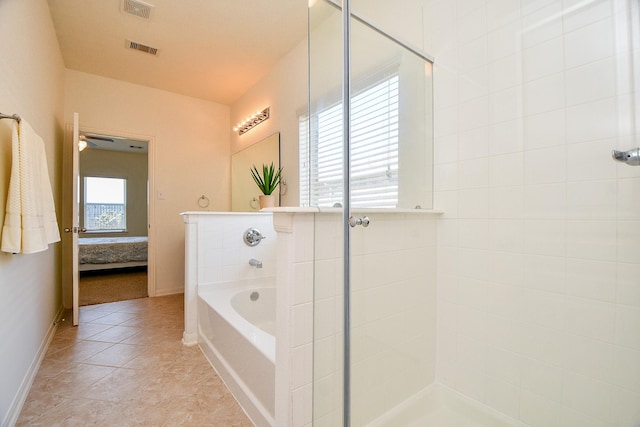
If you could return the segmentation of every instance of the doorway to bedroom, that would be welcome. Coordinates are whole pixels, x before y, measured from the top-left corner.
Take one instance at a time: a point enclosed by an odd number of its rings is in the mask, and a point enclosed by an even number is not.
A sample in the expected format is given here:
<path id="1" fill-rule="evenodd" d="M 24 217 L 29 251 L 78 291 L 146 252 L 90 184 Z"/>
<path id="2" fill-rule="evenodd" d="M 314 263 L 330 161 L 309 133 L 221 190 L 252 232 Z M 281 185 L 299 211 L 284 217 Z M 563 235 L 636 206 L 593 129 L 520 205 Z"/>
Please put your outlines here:
<path id="1" fill-rule="evenodd" d="M 148 193 L 149 183 L 148 163 L 149 141 L 80 131 L 79 179 L 78 188 L 79 222 L 82 233 L 79 239 L 79 305 L 83 306 L 148 297 Z"/>

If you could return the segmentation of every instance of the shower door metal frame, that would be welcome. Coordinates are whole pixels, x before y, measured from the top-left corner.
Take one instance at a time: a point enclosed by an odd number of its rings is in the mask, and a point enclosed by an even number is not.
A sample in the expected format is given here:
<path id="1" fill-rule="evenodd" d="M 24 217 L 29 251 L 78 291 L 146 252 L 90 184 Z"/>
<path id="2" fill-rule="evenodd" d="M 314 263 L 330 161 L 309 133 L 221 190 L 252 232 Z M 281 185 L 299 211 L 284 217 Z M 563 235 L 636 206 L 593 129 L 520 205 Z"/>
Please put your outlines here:
<path id="1" fill-rule="evenodd" d="M 351 296 L 350 254 L 351 242 L 350 229 L 357 225 L 368 226 L 368 218 L 357 219 L 352 222 L 350 192 L 351 165 L 350 167 L 351 114 L 351 19 L 353 19 L 419 57 L 433 65 L 435 61 L 434 57 L 417 50 L 359 17 L 351 14 L 351 0 L 342 0 L 342 8 L 332 0 L 325 0 L 331 5 L 341 10 L 342 17 L 343 57 L 343 82 L 342 86 L 343 122 L 343 200 L 342 222 L 343 242 L 343 305 L 343 427 L 350 427 L 351 415 Z"/>
<path id="2" fill-rule="evenodd" d="M 351 215 L 350 188 L 350 151 L 351 129 L 350 125 L 351 111 L 351 53 L 350 49 L 351 41 L 351 0 L 343 0 L 342 9 L 343 53 L 343 163 L 343 216 L 342 220 L 343 238 L 343 311 L 343 335 L 344 339 L 343 346 L 343 427 L 349 427 L 351 414 L 351 372 L 350 368 L 351 353 L 350 343 L 351 339 L 350 296 L 351 285 L 350 280 L 350 226 L 349 219 Z"/>

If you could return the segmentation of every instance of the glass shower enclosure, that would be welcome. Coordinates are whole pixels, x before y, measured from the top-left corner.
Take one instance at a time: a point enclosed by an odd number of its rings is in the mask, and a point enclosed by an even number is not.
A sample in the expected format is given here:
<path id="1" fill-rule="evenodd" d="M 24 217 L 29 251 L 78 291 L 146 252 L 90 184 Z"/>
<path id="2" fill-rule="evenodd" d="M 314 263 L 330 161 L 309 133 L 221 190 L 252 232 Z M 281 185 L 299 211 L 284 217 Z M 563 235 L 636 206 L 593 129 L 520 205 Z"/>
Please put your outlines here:
<path id="1" fill-rule="evenodd" d="M 315 215 L 313 376 L 313 424 L 317 426 L 589 426 L 634 427 L 640 425 L 640 168 L 638 164 L 640 133 L 640 6 L 637 0 L 454 1 L 444 0 L 315 0 L 309 7 L 309 73 L 308 152 L 303 154 L 310 174 L 302 203 L 320 208 Z M 426 51 L 436 56 L 435 67 Z"/>
<path id="2" fill-rule="evenodd" d="M 370 18 L 385 16 L 379 9 L 370 17 L 366 2 L 357 3 L 348 15 L 341 10 L 351 4 L 319 0 L 309 8 L 309 92 L 310 105 L 308 117 L 309 152 L 301 154 L 310 172 L 303 203 L 321 208 L 315 217 L 314 294 L 313 414 L 314 426 L 363 425 L 401 419 L 401 406 L 435 380 L 436 318 L 436 222 L 432 213 L 432 58 L 383 32 Z M 349 41 L 349 53 L 345 52 L 344 40 Z M 346 110 L 343 99 L 349 100 Z"/>

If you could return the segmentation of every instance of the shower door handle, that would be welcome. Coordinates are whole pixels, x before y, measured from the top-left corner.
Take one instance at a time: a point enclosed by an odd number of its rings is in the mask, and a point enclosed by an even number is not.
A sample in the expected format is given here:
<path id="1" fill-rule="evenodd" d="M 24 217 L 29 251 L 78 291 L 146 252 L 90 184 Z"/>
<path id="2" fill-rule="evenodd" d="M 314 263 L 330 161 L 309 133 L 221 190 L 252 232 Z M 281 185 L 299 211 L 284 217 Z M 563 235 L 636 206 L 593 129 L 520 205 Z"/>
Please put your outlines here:
<path id="1" fill-rule="evenodd" d="M 352 216 L 349 219 L 349 224 L 352 228 L 358 225 L 360 225 L 364 227 L 368 226 L 370 222 L 369 218 L 366 216 L 360 218 L 356 218 Z"/>

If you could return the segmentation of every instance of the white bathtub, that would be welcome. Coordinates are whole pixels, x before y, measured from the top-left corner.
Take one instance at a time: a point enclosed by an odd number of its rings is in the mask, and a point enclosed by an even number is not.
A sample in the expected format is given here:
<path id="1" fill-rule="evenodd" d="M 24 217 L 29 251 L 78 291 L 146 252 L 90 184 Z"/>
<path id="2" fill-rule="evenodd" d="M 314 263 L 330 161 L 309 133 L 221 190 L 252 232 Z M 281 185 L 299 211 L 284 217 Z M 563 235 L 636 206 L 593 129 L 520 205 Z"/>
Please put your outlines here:
<path id="1" fill-rule="evenodd" d="M 275 278 L 267 278 L 212 285 L 198 286 L 198 342 L 207 358 L 225 382 L 245 411 L 257 426 L 272 426 L 274 422 L 275 394 Z"/>

